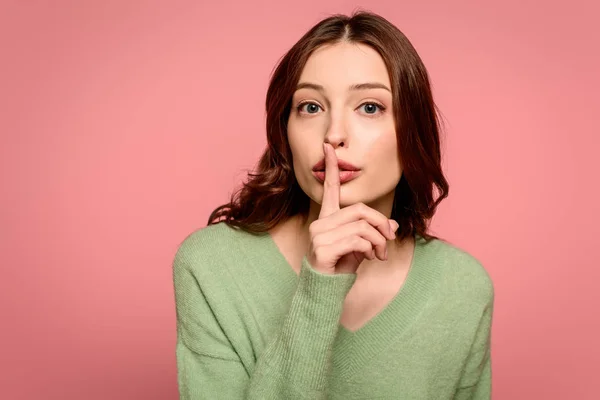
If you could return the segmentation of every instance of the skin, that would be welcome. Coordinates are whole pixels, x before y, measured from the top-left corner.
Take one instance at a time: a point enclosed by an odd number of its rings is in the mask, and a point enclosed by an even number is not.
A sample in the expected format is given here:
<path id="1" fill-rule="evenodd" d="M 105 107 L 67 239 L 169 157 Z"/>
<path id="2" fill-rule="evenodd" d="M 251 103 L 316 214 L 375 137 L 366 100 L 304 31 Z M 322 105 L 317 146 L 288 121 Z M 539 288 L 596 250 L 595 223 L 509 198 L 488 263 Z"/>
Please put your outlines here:
<path id="1" fill-rule="evenodd" d="M 326 186 L 313 176 L 312 169 L 317 162 L 325 157 L 323 143 L 328 143 L 332 154 L 325 160 L 342 159 L 362 169 L 360 176 L 339 186 L 339 193 L 336 197 L 341 209 L 357 203 L 364 203 L 387 218 L 391 216 L 395 188 L 402 175 L 402 164 L 399 156 L 392 106 L 391 84 L 384 61 L 376 51 L 368 46 L 356 43 L 342 42 L 332 45 L 322 46 L 311 55 L 304 68 L 292 100 L 292 109 L 288 122 L 288 137 L 293 157 L 293 168 L 299 185 L 311 200 L 308 218 L 305 222 L 299 217 L 292 218 L 273 231 L 274 237 L 278 232 L 295 240 L 280 244 L 289 250 L 292 264 L 296 270 L 303 254 L 308 254 L 310 242 L 309 225 L 320 217 Z M 357 272 L 359 278 L 384 276 L 379 271 L 389 271 L 392 266 L 405 271 L 409 263 L 414 241 L 410 238 L 398 244 L 388 238 L 383 250 L 387 249 L 387 257 L 383 257 L 383 251 L 376 249 L 377 259 L 363 259 Z M 382 87 L 363 88 L 352 91 L 351 85 L 373 83 Z M 320 89 L 310 85 L 320 85 Z M 330 173 L 329 164 L 326 173 Z"/>

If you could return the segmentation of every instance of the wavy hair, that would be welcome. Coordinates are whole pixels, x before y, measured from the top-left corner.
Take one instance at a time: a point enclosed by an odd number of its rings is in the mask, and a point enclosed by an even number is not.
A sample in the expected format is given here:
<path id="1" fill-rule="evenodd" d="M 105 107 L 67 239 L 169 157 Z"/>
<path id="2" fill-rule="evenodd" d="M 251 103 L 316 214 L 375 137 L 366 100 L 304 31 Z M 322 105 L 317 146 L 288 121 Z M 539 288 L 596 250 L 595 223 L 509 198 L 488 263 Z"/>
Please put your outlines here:
<path id="1" fill-rule="evenodd" d="M 377 51 L 385 62 L 392 87 L 392 100 L 399 154 L 403 168 L 403 174 L 395 189 L 391 218 L 399 223 L 396 240 L 401 240 L 410 235 L 418 234 L 427 241 L 440 238 L 427 233 L 429 222 L 441 201 L 448 196 L 449 186 L 441 168 L 440 133 L 439 112 L 434 102 L 427 71 L 417 52 L 405 35 L 391 23 L 379 15 L 366 11 L 358 11 L 349 16 L 336 14 L 324 19 L 309 30 L 280 60 L 271 76 L 266 98 L 266 120 L 267 146 L 258 163 L 255 173 L 248 173 L 248 180 L 232 195 L 229 203 L 219 206 L 210 215 L 208 225 L 223 221 L 229 225 L 253 233 L 266 232 L 280 222 L 297 214 L 307 217 L 310 201 L 297 182 L 292 165 L 292 155 L 287 136 L 287 122 L 290 114 L 292 97 L 304 66 L 312 52 L 320 46 L 345 41 L 367 45 Z"/>

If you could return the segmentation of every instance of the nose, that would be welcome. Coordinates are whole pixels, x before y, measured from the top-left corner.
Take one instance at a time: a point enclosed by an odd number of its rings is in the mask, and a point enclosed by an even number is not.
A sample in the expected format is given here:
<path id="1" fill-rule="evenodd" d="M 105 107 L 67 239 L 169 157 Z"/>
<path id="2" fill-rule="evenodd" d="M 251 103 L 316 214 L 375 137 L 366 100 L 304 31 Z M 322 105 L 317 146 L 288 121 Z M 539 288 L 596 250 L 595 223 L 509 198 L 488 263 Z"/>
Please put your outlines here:
<path id="1" fill-rule="evenodd" d="M 348 130 L 345 123 L 342 113 L 338 113 L 337 116 L 331 114 L 330 121 L 326 134 L 325 138 L 325 142 L 331 144 L 334 148 L 348 146 Z"/>

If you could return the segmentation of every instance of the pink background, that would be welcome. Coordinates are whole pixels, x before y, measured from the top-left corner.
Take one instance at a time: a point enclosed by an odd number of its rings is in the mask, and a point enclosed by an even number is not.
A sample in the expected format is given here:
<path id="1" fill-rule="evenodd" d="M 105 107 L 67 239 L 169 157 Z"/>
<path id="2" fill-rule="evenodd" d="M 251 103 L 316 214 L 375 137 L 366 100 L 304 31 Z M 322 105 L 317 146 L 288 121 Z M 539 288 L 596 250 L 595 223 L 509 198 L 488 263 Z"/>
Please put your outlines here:
<path id="1" fill-rule="evenodd" d="M 313 24 L 333 12 L 348 13 L 361 4 L 348 1 L 243 2 L 219 1 L 29 1 L 0 2 L 0 133 L 0 267 L 0 398 L 12 399 L 177 399 L 174 309 L 171 264 L 177 245 L 192 231 L 205 225 L 210 211 L 224 202 L 257 160 L 265 144 L 264 101 L 269 75 L 280 56 Z M 414 44 L 432 75 L 435 96 L 446 120 L 445 166 L 451 189 L 432 225 L 434 232 L 455 242 L 482 261 L 496 284 L 496 303 L 493 333 L 493 382 L 495 399 L 595 399 L 600 350 L 598 243 L 600 235 L 598 188 L 600 60 L 596 1 L 501 1 L 368 1 L 369 8 L 394 22 Z"/>

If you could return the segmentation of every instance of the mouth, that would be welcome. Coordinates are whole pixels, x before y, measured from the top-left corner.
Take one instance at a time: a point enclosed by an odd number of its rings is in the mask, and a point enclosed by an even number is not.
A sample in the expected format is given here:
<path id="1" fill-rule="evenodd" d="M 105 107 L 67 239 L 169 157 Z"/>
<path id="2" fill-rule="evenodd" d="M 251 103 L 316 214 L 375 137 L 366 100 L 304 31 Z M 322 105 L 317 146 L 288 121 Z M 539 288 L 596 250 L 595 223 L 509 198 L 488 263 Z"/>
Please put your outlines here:
<path id="1" fill-rule="evenodd" d="M 352 180 L 356 178 L 360 175 L 362 171 L 358 170 L 339 170 L 339 180 L 341 185 Z M 315 177 L 319 182 L 324 183 L 325 179 L 325 175 L 326 175 L 324 170 L 317 170 L 312 172 Z"/>
<path id="2" fill-rule="evenodd" d="M 360 168 L 359 168 L 348 162 L 344 160 L 340 159 L 338 159 L 338 169 L 341 171 L 360 171 Z M 324 172 L 326 168 L 325 165 L 325 159 L 321 159 L 318 163 L 315 164 L 312 170 L 315 172 Z"/>

